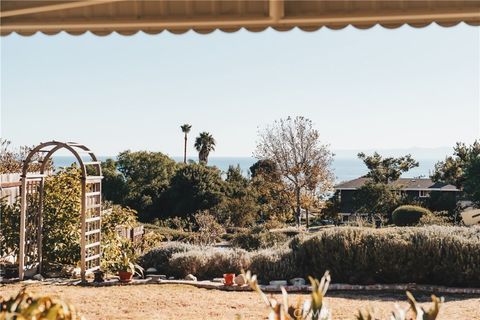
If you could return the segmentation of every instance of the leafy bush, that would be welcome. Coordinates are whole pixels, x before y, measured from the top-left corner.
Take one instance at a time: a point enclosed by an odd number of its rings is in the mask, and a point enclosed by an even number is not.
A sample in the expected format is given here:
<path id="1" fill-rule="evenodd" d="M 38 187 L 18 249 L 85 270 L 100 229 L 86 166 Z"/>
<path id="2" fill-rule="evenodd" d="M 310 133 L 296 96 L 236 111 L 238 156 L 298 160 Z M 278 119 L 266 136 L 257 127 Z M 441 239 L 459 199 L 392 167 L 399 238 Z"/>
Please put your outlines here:
<path id="1" fill-rule="evenodd" d="M 81 194 L 80 171 L 76 165 L 71 166 L 63 169 L 55 175 L 51 176 L 46 179 L 44 192 L 43 227 L 43 254 L 46 261 L 64 264 L 75 265 L 80 259 L 80 198 Z"/>
<path id="2" fill-rule="evenodd" d="M 102 214 L 102 223 L 101 227 L 102 231 L 102 236 L 101 240 L 102 252 L 101 267 L 106 271 L 115 271 L 115 266 L 119 263 L 122 253 L 129 252 L 133 259 L 135 250 L 134 251 L 133 243 L 127 239 L 123 238 L 117 233 L 116 228 L 118 226 L 123 226 L 129 228 L 133 228 L 137 223 L 137 215 L 136 211 L 128 208 L 124 208 L 120 206 L 114 205 L 111 209 L 108 214 Z"/>
<path id="3" fill-rule="evenodd" d="M 19 216 L 20 208 L 20 202 L 17 202 L 12 205 L 8 205 L 5 199 L 1 198 L 0 201 L 0 258 L 9 255 L 17 255 L 19 248 L 19 240 L 20 220 Z"/>
<path id="4" fill-rule="evenodd" d="M 403 205 L 394 210 L 392 214 L 392 220 L 395 225 L 400 226 L 412 226 L 418 224 L 420 220 L 423 215 L 429 215 L 433 214 L 427 209 L 417 206 L 407 205 Z"/>
<path id="5" fill-rule="evenodd" d="M 205 279 L 211 279 L 217 277 L 221 277 L 225 273 L 239 273 L 250 265 L 250 262 L 248 252 L 239 249 L 235 249 L 207 248 L 203 247 L 190 251 L 177 253 L 172 256 L 169 263 L 172 274 L 176 276 L 183 277 L 190 273 L 195 275 L 200 278 Z"/>

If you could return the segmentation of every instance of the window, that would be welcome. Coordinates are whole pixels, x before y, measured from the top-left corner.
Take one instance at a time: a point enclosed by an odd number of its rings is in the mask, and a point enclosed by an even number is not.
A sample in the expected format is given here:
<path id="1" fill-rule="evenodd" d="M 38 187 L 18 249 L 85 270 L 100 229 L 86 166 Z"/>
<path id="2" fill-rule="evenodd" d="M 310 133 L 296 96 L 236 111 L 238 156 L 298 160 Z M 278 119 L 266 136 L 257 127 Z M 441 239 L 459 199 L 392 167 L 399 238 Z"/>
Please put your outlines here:
<path id="1" fill-rule="evenodd" d="M 419 197 L 422 198 L 426 198 L 430 196 L 430 192 L 427 190 L 420 190 L 419 193 Z"/>

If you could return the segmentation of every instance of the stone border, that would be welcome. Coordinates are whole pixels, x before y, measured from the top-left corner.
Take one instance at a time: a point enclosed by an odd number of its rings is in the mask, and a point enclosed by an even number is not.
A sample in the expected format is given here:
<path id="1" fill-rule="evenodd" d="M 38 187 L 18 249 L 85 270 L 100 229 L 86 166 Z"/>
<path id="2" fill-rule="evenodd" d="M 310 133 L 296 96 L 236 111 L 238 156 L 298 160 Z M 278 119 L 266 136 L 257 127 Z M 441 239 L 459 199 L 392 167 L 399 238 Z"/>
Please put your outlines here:
<path id="1" fill-rule="evenodd" d="M 145 279 L 135 279 L 131 282 L 127 283 L 123 283 L 116 279 L 109 279 L 101 283 L 95 283 L 91 282 L 83 283 L 79 280 L 65 279 L 47 279 L 44 281 L 28 280 L 21 282 L 25 284 L 42 283 L 56 285 L 71 285 L 91 287 L 122 286 L 132 285 L 161 284 L 171 284 L 190 285 L 199 288 L 229 291 L 253 291 L 248 285 L 240 286 L 235 285 L 231 286 L 226 286 L 222 283 L 205 280 L 206 281 L 170 280 L 158 280 L 148 277 Z M 329 285 L 328 292 L 339 291 L 349 291 L 356 292 L 360 291 L 375 292 L 399 292 L 403 293 L 406 291 L 442 294 L 465 294 L 480 295 L 480 288 L 463 288 L 417 284 L 413 283 L 409 284 L 385 284 L 363 285 L 355 285 L 334 283 Z M 307 293 L 311 292 L 311 285 L 304 285 L 302 286 L 286 286 L 285 291 L 290 292 Z M 264 292 L 271 293 L 281 293 L 280 286 L 264 285 L 259 286 Z M 18 279 L 4 279 L 0 281 L 0 285 L 10 284 L 19 282 Z"/>
<path id="2" fill-rule="evenodd" d="M 480 288 L 461 288 L 431 285 L 407 284 L 385 284 L 363 285 L 355 285 L 334 283 L 329 285 L 328 291 L 346 291 L 391 292 L 400 292 L 404 293 L 406 291 L 445 294 L 476 294 L 480 295 Z M 76 285 L 91 286 L 103 286 L 126 285 L 157 284 L 173 284 L 190 285 L 199 288 L 220 290 L 227 291 L 253 291 L 248 285 L 240 286 L 235 285 L 231 286 L 227 286 L 222 283 L 209 281 L 169 280 L 156 280 L 147 277 L 146 279 L 135 279 L 129 283 L 121 283 L 116 279 L 112 280 L 108 280 L 102 283 L 95 283 L 91 282 L 84 284 L 77 282 Z M 286 286 L 285 289 L 288 292 L 309 293 L 312 289 L 310 285 L 304 285 L 302 286 Z M 280 293 L 281 291 L 280 286 L 264 285 L 259 285 L 263 292 Z"/>

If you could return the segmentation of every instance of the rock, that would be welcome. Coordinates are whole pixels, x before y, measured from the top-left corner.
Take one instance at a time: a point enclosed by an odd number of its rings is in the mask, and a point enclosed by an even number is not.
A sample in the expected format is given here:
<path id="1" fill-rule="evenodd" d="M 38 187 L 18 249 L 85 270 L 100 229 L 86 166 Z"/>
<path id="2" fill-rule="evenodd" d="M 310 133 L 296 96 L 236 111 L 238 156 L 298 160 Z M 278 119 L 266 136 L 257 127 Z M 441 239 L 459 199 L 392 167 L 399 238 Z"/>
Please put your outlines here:
<path id="1" fill-rule="evenodd" d="M 240 286 L 246 285 L 247 282 L 245 276 L 246 275 L 240 274 L 236 276 L 234 280 L 234 283 Z"/>
<path id="2" fill-rule="evenodd" d="M 167 278 L 169 279 L 167 280 L 175 280 L 175 277 L 171 276 Z"/>
<path id="3" fill-rule="evenodd" d="M 81 269 L 80 267 L 76 267 L 75 269 L 74 267 L 72 271 L 71 269 L 71 277 L 77 279 L 75 278 L 80 278 L 81 276 Z"/>
<path id="4" fill-rule="evenodd" d="M 151 274 L 147 276 L 153 280 L 151 281 L 156 281 L 165 280 L 167 279 L 166 275 L 152 274 Z"/>
<path id="5" fill-rule="evenodd" d="M 24 277 L 27 278 L 32 278 L 38 273 L 38 269 L 35 267 L 28 269 L 25 270 Z"/>
<path id="6" fill-rule="evenodd" d="M 306 283 L 305 279 L 301 278 L 294 278 L 290 280 L 290 283 L 294 286 L 304 286 Z"/>
<path id="7" fill-rule="evenodd" d="M 40 274 L 35 274 L 33 277 L 34 280 L 40 281 L 44 281 L 44 277 Z"/>
<path id="8" fill-rule="evenodd" d="M 64 273 L 61 271 L 50 271 L 45 273 L 48 278 L 59 278 L 63 277 Z"/>
<path id="9" fill-rule="evenodd" d="M 273 280 L 269 282 L 270 286 L 277 286 L 275 287 L 285 286 L 287 285 L 287 281 L 285 280 Z"/>
<path id="10" fill-rule="evenodd" d="M 190 281 L 197 281 L 197 277 L 193 276 L 195 275 L 189 274 L 183 279 Z"/>
<path id="11" fill-rule="evenodd" d="M 151 267 L 149 268 L 145 271 L 147 275 L 148 274 L 156 274 L 158 272 L 156 268 Z"/>

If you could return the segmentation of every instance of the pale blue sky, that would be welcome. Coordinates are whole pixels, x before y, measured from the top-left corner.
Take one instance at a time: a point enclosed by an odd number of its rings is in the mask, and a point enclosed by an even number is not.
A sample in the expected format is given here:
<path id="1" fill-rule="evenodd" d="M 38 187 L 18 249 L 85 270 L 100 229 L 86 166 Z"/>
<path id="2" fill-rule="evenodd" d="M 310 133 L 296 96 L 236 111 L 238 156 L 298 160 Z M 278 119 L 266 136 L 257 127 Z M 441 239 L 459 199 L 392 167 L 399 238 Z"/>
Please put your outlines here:
<path id="1" fill-rule="evenodd" d="M 154 36 L 140 34 L 130 37 L 115 35 L 100 38 L 89 34 L 77 37 L 67 35 L 22 37 L 15 35 L 1 38 L 1 136 L 13 141 L 17 145 L 30 145 L 49 140 L 74 140 L 87 144 L 100 155 L 111 155 L 125 149 L 143 149 L 163 151 L 173 156 L 182 154 L 183 138 L 179 126 L 185 122 L 193 125 L 191 140 L 201 131 L 210 131 L 217 140 L 216 156 L 249 156 L 254 150 L 258 127 L 281 117 L 303 115 L 313 120 L 321 133 L 323 141 L 335 149 L 370 149 L 453 146 L 456 141 L 470 142 L 480 136 L 480 29 L 462 24 L 451 29 L 433 25 L 420 30 L 405 26 L 394 31 L 378 27 L 367 30 L 358 30 L 351 27 L 337 31 L 325 29 L 310 33 L 297 30 L 281 33 L 271 30 L 259 33 L 243 31 L 231 34 L 218 31 L 208 35 L 200 35 L 192 32 L 182 35 L 174 35 L 167 32 Z M 193 157 L 195 153 L 191 144 L 189 154 Z"/>

